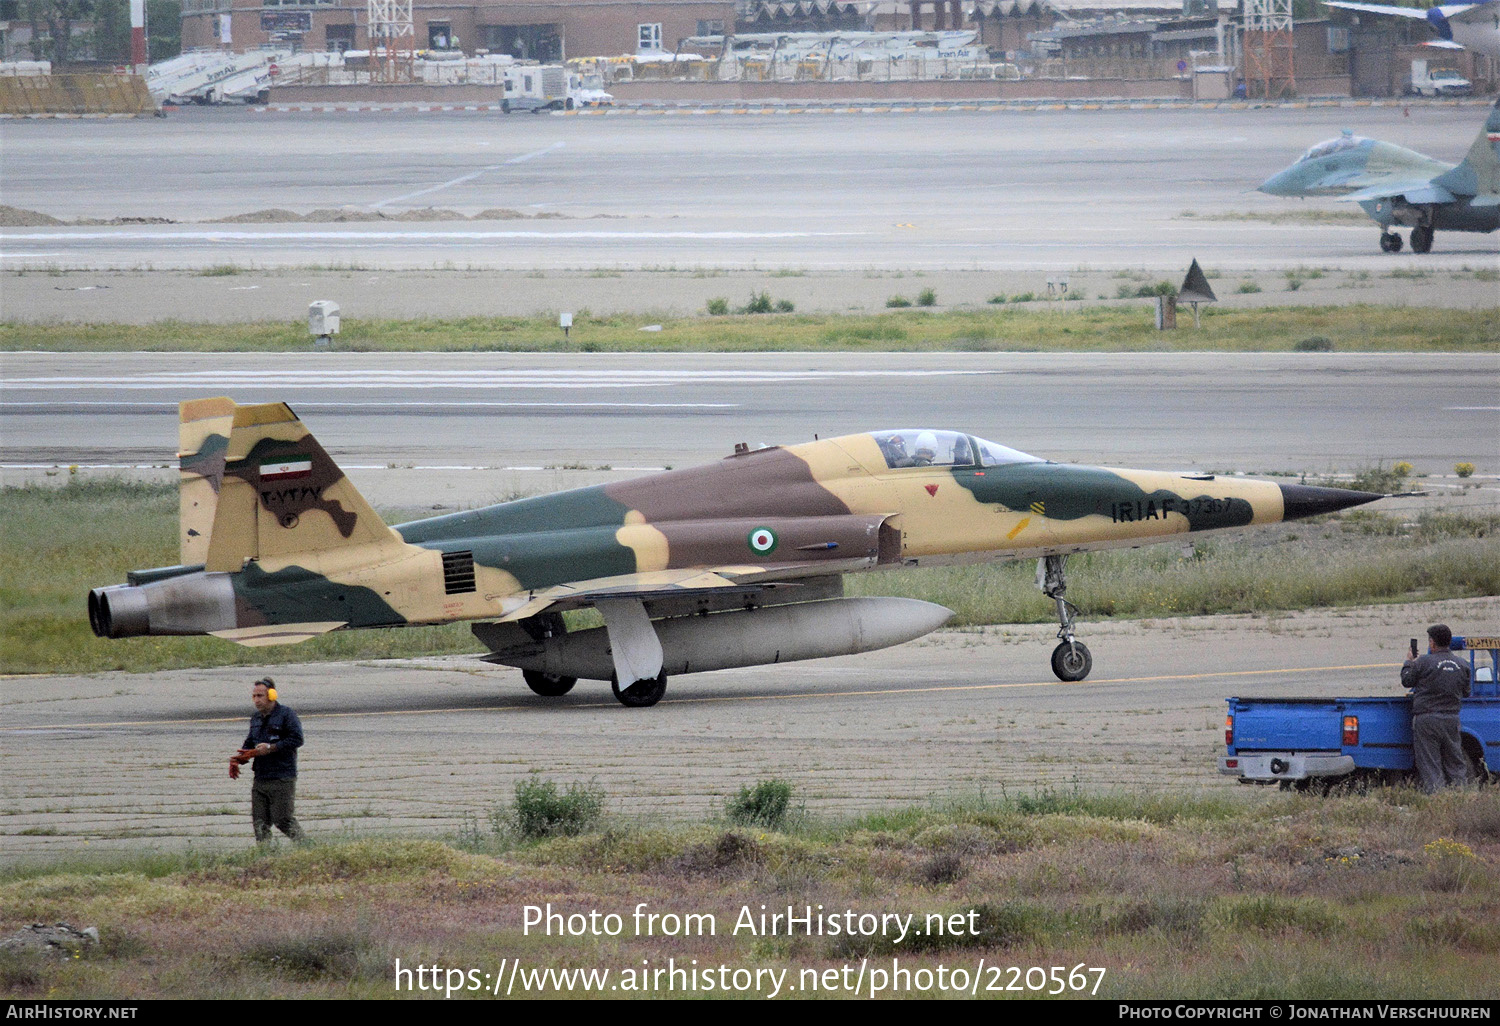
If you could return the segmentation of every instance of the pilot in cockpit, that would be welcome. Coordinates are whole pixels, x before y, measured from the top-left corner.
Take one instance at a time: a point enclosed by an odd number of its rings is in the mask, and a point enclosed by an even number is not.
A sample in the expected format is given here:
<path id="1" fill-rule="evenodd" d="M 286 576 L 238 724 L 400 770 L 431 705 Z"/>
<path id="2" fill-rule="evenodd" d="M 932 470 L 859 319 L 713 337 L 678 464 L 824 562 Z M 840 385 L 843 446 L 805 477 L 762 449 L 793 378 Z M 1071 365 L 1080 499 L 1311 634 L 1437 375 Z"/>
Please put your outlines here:
<path id="1" fill-rule="evenodd" d="M 935 434 L 930 431 L 925 431 L 917 436 L 913 457 L 912 465 L 919 466 L 930 466 L 937 461 L 937 440 Z"/>
<path id="2" fill-rule="evenodd" d="M 878 441 L 886 460 L 890 468 L 908 467 L 913 465 L 912 459 L 907 452 L 904 438 L 898 433 L 894 433 Z"/>

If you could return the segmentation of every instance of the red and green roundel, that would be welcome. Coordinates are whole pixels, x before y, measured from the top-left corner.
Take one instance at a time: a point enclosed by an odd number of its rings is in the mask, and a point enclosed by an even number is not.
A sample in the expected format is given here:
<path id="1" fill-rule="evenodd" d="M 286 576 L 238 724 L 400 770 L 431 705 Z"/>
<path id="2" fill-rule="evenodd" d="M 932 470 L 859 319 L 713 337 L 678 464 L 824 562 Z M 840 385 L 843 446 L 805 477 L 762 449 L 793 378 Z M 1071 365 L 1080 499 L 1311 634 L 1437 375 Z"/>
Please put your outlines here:
<path id="1" fill-rule="evenodd" d="M 779 540 L 775 531 L 768 527 L 762 526 L 754 529 L 747 535 L 747 544 L 751 552 L 757 555 L 763 556 L 771 554 L 777 547 Z"/>

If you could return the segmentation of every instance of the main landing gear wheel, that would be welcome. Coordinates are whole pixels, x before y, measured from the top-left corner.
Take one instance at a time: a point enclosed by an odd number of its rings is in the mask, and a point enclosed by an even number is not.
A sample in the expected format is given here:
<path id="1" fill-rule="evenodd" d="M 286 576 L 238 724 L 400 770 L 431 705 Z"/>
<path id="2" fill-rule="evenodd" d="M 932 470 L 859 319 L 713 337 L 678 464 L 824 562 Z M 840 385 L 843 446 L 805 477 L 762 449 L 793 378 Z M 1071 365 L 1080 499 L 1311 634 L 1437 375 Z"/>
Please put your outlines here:
<path id="1" fill-rule="evenodd" d="M 560 697 L 571 691 L 579 678 L 523 669 L 523 678 L 530 689 L 536 694 L 543 697 Z"/>
<path id="2" fill-rule="evenodd" d="M 1468 782 L 1481 787 L 1488 787 L 1492 781 L 1492 777 L 1487 767 L 1481 750 L 1477 748 L 1479 742 L 1469 743 L 1470 738 L 1466 735 L 1461 749 L 1468 769 Z"/>
<path id="3" fill-rule="evenodd" d="M 1060 641 L 1051 658 L 1052 670 L 1060 680 L 1067 682 L 1081 681 L 1087 677 L 1092 667 L 1092 657 L 1086 646 L 1075 640 L 1074 624 L 1077 608 L 1065 599 L 1066 584 L 1064 574 L 1066 555 L 1055 555 L 1041 557 L 1038 562 L 1037 585 L 1044 594 L 1055 601 L 1060 626 L 1057 635 Z"/>
<path id="4" fill-rule="evenodd" d="M 1092 657 L 1087 647 L 1079 642 L 1062 641 L 1054 650 L 1051 657 L 1052 670 L 1059 680 L 1066 682 L 1077 682 L 1086 678 L 1092 667 Z"/>
<path id="5" fill-rule="evenodd" d="M 1410 239 L 1412 251 L 1421 254 L 1425 254 L 1431 252 L 1434 236 L 1434 230 L 1427 226 L 1420 226 L 1412 230 Z"/>
<path id="6" fill-rule="evenodd" d="M 1401 251 L 1403 245 L 1403 241 L 1400 235 L 1393 232 L 1384 232 L 1380 237 L 1380 247 L 1383 252 L 1390 253 L 1396 253 Z"/>
<path id="7" fill-rule="evenodd" d="M 611 678 L 612 691 L 619 702 L 626 707 L 640 708 L 653 706 L 659 702 L 665 693 L 667 678 L 664 671 L 655 678 L 640 680 L 621 690 L 617 678 Z"/>

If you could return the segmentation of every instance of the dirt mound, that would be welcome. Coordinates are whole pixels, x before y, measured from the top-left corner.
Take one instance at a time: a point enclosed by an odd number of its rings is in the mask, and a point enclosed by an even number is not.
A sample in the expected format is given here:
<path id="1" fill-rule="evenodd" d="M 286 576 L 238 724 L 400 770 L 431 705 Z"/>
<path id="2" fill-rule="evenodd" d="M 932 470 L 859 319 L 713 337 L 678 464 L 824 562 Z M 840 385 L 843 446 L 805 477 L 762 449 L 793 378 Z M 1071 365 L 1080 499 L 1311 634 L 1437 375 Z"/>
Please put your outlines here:
<path id="1" fill-rule="evenodd" d="M 66 223 L 61 220 L 39 212 L 0 204 L 0 227 L 26 227 L 60 225 Z"/>
<path id="2" fill-rule="evenodd" d="M 398 221 L 415 222 L 467 220 L 466 216 L 455 211 L 438 208 L 422 208 L 407 210 L 397 214 L 384 215 L 389 219 Z"/>
<path id="3" fill-rule="evenodd" d="M 267 224 L 300 222 L 304 220 L 303 215 L 281 208 L 269 208 L 260 210 L 218 218 L 206 223 L 262 223 Z"/>
<path id="4" fill-rule="evenodd" d="M 476 221 L 530 219 L 569 219 L 570 215 L 554 212 L 542 212 L 535 214 L 529 214 L 509 208 L 489 208 L 475 215 L 470 219 Z"/>
<path id="5" fill-rule="evenodd" d="M 319 208 L 308 213 L 301 219 L 305 222 L 314 223 L 335 223 L 379 221 L 388 219 L 383 214 L 374 211 L 351 208 Z"/>

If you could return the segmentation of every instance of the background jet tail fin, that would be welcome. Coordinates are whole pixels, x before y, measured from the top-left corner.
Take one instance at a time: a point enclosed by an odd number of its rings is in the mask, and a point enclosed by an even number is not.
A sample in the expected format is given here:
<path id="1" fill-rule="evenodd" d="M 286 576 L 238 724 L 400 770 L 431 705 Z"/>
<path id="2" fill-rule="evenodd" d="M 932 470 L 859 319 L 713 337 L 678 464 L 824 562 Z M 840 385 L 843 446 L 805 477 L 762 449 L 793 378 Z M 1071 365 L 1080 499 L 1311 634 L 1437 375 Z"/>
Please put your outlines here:
<path id="1" fill-rule="evenodd" d="M 235 403 L 228 398 L 218 397 L 179 403 L 180 423 L 179 433 L 180 503 L 179 517 L 180 561 L 183 565 L 199 564 L 206 561 L 225 463 L 225 458 L 234 417 Z"/>
<path id="2" fill-rule="evenodd" d="M 1490 108 L 1485 124 L 1480 130 L 1464 160 L 1454 169 L 1434 179 L 1433 183 L 1459 195 L 1472 196 L 1493 196 L 1500 193 L 1500 99 Z"/>
<path id="3" fill-rule="evenodd" d="M 238 571 L 247 559 L 287 559 L 313 568 L 321 554 L 356 546 L 400 544 L 400 538 L 385 524 L 285 403 L 235 406 L 206 561 L 209 571 Z"/>

